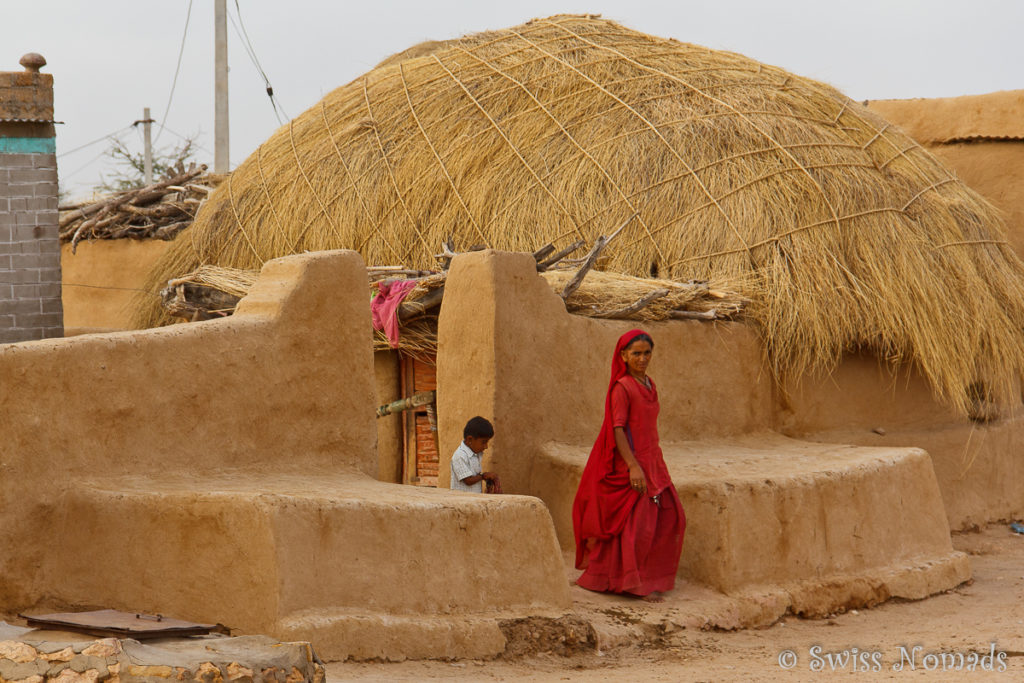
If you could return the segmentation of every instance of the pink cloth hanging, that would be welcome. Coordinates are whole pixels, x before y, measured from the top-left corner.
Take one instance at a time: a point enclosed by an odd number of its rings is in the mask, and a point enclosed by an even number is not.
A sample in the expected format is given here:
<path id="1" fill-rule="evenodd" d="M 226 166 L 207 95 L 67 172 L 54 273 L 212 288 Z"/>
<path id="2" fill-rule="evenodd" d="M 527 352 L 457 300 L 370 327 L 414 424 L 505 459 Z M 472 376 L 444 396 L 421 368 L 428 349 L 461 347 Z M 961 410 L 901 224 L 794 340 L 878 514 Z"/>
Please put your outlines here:
<path id="1" fill-rule="evenodd" d="M 400 304 L 417 284 L 416 280 L 393 280 L 389 282 L 383 281 L 378 281 L 378 292 L 371 302 L 372 321 L 374 329 L 383 331 L 387 337 L 392 348 L 397 348 L 399 344 L 399 324 L 397 312 Z"/>

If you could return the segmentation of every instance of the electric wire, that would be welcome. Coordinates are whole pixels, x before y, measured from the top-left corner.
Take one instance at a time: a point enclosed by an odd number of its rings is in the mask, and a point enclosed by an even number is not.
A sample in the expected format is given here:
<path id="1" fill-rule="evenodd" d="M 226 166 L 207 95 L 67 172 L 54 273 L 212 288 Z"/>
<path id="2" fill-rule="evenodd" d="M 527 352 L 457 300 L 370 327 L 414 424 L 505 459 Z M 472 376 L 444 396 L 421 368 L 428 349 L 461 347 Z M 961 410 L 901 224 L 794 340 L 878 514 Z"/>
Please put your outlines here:
<path id="1" fill-rule="evenodd" d="M 70 150 L 62 152 L 56 156 L 58 159 L 69 155 L 93 145 L 106 140 L 132 127 L 135 124 L 130 124 L 96 139 Z"/>
<path id="2" fill-rule="evenodd" d="M 61 180 L 66 180 L 90 166 L 108 153 L 106 149 L 105 149 L 85 163 L 69 173 L 64 173 L 60 174 Z"/>
<path id="3" fill-rule="evenodd" d="M 289 118 L 283 108 L 279 101 L 274 94 L 272 85 L 256 54 L 255 49 L 245 27 L 241 14 L 239 0 L 235 0 L 235 6 L 238 19 L 238 25 L 236 26 L 230 12 L 228 12 L 228 16 L 231 21 L 236 33 L 243 42 L 247 53 L 265 83 L 267 94 L 271 101 L 272 106 L 280 124 L 283 125 L 283 121 L 277 111 L 280 110 L 280 114 L 284 116 L 285 120 Z"/>
<path id="4" fill-rule="evenodd" d="M 165 126 L 163 122 L 167 119 L 172 102 L 180 69 L 189 27 L 193 0 L 189 0 L 187 11 L 185 24 L 175 71 L 167 103 L 164 114 L 161 118 L 161 123 L 153 141 L 154 146 L 158 140 Z"/>
<path id="5" fill-rule="evenodd" d="M 235 0 L 235 12 L 238 18 L 238 23 L 236 24 L 230 12 L 227 13 L 228 17 L 246 52 L 265 84 L 267 94 L 271 102 L 275 115 L 280 125 L 290 118 L 279 101 L 275 96 L 272 85 L 265 71 L 260 63 L 246 29 L 241 14 L 239 0 Z"/>
<path id="6" fill-rule="evenodd" d="M 229 11 L 228 17 L 235 32 L 241 42 L 245 50 L 247 55 L 265 82 L 266 91 L 271 103 L 276 118 L 280 126 L 285 122 L 282 120 L 283 106 L 279 114 L 279 105 L 274 96 L 272 87 L 267 77 L 260 66 L 254 52 L 251 50 L 251 44 L 247 44 L 246 38 L 241 30 Z"/>

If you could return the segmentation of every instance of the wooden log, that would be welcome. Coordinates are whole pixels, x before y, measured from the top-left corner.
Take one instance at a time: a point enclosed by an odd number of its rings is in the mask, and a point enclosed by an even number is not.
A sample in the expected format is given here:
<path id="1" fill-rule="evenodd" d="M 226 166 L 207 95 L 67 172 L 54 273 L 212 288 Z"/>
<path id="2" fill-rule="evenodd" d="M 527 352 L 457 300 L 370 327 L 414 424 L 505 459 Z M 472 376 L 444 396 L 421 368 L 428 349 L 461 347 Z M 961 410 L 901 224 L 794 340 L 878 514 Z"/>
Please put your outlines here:
<path id="1" fill-rule="evenodd" d="M 567 256 L 585 245 L 585 240 L 579 240 L 543 261 L 539 262 L 537 268 L 537 272 L 544 272 L 561 261 Z"/>
<path id="2" fill-rule="evenodd" d="M 184 318 L 191 321 L 204 320 L 231 315 L 241 297 L 221 291 L 209 286 L 185 282 L 187 283 L 171 284 L 160 291 L 162 305 L 167 312 L 176 317 Z"/>
<path id="3" fill-rule="evenodd" d="M 666 288 L 660 288 L 650 292 L 628 306 L 615 310 L 595 313 L 591 317 L 602 318 L 625 318 L 641 310 L 653 302 L 669 294 L 670 290 Z"/>
<path id="4" fill-rule="evenodd" d="M 442 243 L 443 253 L 434 256 L 442 261 L 442 270 L 448 270 L 452 260 L 456 254 L 454 251 L 454 243 L 452 237 L 449 237 Z"/>
<path id="5" fill-rule="evenodd" d="M 161 198 L 166 194 L 166 188 L 171 185 L 181 185 L 200 175 L 207 169 L 204 165 L 200 167 L 154 184 L 118 193 L 109 198 L 72 211 L 59 219 L 58 226 L 63 228 L 80 219 L 89 217 L 98 212 L 105 211 L 109 212 L 112 208 L 116 208 L 125 203 L 131 203 L 136 206 L 144 205 Z"/>
<path id="6" fill-rule="evenodd" d="M 135 215 L 144 216 L 151 218 L 163 218 L 185 213 L 182 209 L 175 205 L 171 204 L 163 204 L 153 207 L 139 207 L 129 204 L 121 206 L 122 211 Z"/>
<path id="7" fill-rule="evenodd" d="M 172 223 L 158 228 L 152 232 L 151 237 L 165 241 L 173 239 L 180 232 L 192 224 L 192 219 Z"/>
<path id="8" fill-rule="evenodd" d="M 165 195 L 167 186 L 172 185 L 180 185 L 188 181 L 201 174 L 206 167 L 201 168 L 137 190 L 134 195 L 125 201 L 136 206 L 144 205 L 160 199 Z"/>
<path id="9" fill-rule="evenodd" d="M 427 294 L 423 297 L 414 301 L 407 301 L 402 303 L 398 309 L 398 318 L 400 322 L 406 322 L 426 314 L 432 309 L 440 306 L 444 295 L 444 285 Z"/>
<path id="10" fill-rule="evenodd" d="M 584 260 L 583 264 L 566 286 L 561 293 L 562 300 L 567 300 L 579 287 L 587 272 L 593 267 L 604 248 L 635 218 L 637 217 L 638 213 L 634 213 L 614 232 L 609 237 L 599 236 L 594 245 Z"/>
<path id="11" fill-rule="evenodd" d="M 376 409 L 376 418 L 383 417 L 419 407 L 432 405 L 436 399 L 436 391 L 428 391 L 416 393 L 411 396 L 397 400 L 387 404 L 380 406 Z"/>
<path id="12" fill-rule="evenodd" d="M 390 266 L 386 267 L 367 267 L 368 278 L 372 281 L 377 281 L 391 277 L 395 275 L 404 275 L 412 279 L 424 278 L 436 274 L 432 271 L 409 269 L 398 266 Z"/>
<path id="13" fill-rule="evenodd" d="M 553 244 L 549 243 L 532 253 L 535 260 L 539 263 L 545 258 L 554 252 L 555 248 Z"/>
<path id="14" fill-rule="evenodd" d="M 692 320 L 715 320 L 718 316 L 717 310 L 713 309 L 708 311 L 688 311 L 680 310 L 670 312 L 669 316 L 671 319 Z"/>

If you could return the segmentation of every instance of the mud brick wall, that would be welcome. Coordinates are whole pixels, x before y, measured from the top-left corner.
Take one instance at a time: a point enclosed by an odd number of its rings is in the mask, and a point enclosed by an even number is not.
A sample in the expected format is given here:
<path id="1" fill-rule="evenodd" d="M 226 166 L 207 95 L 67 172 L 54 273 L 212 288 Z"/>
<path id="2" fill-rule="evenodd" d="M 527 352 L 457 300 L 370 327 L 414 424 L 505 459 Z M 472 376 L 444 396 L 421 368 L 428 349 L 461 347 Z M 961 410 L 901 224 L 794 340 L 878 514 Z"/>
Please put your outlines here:
<path id="1" fill-rule="evenodd" d="M 57 172 L 53 115 L 53 75 L 39 73 L 38 68 L 46 61 L 37 55 L 26 55 L 22 60 L 25 72 L 0 72 L 0 343 L 64 336 L 61 296 L 60 248 L 58 239 Z"/>

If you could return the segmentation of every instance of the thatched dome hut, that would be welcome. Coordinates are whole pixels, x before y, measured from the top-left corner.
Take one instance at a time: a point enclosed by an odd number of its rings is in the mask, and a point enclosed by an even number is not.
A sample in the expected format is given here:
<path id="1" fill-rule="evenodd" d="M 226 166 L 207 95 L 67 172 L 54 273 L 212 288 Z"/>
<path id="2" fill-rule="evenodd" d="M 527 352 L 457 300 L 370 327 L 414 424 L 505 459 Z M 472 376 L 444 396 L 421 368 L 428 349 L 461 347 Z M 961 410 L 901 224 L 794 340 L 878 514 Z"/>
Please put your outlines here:
<path id="1" fill-rule="evenodd" d="M 1024 366 L 1024 266 L 1006 245 L 996 211 L 907 136 L 831 87 L 737 55 L 644 34 L 593 16 L 558 16 L 407 50 L 334 92 L 276 132 L 220 186 L 153 276 L 156 283 L 206 264 L 252 268 L 282 254 L 339 247 L 358 249 L 369 263 L 432 267 L 443 239 L 453 235 L 457 248 L 482 243 L 497 249 L 532 250 L 550 241 L 559 246 L 609 233 L 635 213 L 637 217 L 609 248 L 610 271 L 675 278 L 736 278 L 748 283 L 752 318 L 760 324 L 774 367 L 799 371 L 829 366 L 846 350 L 868 346 L 886 358 L 916 362 L 941 396 L 963 410 L 980 385 L 1006 400 Z"/>

